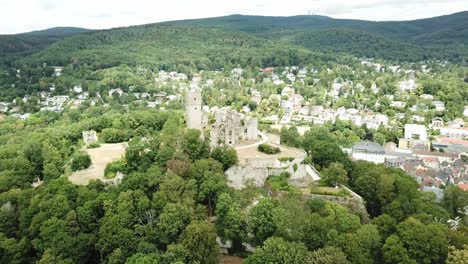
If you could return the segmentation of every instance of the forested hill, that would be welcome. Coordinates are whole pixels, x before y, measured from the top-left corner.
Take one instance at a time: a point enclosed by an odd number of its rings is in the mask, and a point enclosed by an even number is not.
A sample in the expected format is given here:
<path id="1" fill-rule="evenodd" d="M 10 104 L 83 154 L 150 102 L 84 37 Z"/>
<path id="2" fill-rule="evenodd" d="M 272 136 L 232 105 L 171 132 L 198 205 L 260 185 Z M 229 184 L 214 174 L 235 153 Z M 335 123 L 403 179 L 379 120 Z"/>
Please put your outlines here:
<path id="1" fill-rule="evenodd" d="M 464 61 L 468 56 L 468 11 L 445 16 L 409 21 L 376 22 L 370 21 L 343 19 L 335 19 L 324 16 L 308 16 L 274 17 L 234 15 L 229 16 L 201 19 L 167 22 L 177 24 L 192 24 L 219 27 L 231 30 L 237 30 L 271 39 L 282 40 L 308 47 L 312 47 L 316 50 L 325 52 L 332 51 L 340 51 L 344 50 L 354 55 L 362 55 L 382 57 L 398 60 L 420 60 L 432 57 L 451 59 L 457 61 Z M 352 37 L 344 42 L 338 40 L 348 37 Z M 312 34 L 317 31 L 316 35 Z"/>
<path id="2" fill-rule="evenodd" d="M 18 63 L 40 65 L 45 62 L 50 65 L 63 65 L 71 63 L 85 63 L 103 67 L 109 67 L 121 64 L 158 64 L 164 67 L 178 65 L 195 66 L 199 69 L 212 69 L 232 65 L 249 66 L 273 66 L 299 64 L 316 58 L 331 60 L 342 59 L 341 54 L 378 58 L 397 61 L 418 61 L 430 59 L 447 59 L 453 62 L 464 64 L 468 61 L 468 11 L 445 16 L 411 21 L 391 22 L 378 22 L 332 18 L 323 16 L 269 17 L 236 15 L 221 17 L 191 20 L 176 21 L 106 30 L 92 31 L 80 28 L 57 28 L 14 35 L 0 35 L 0 64 L 12 66 Z"/>
<path id="3" fill-rule="evenodd" d="M 0 35 L 0 56 L 17 55 L 26 55 L 35 51 L 45 48 L 51 44 L 58 41 L 62 40 L 66 37 L 75 35 L 90 31 L 89 29 L 70 27 L 57 27 L 44 30 L 36 31 L 13 35 Z"/>
<path id="4" fill-rule="evenodd" d="M 23 64 L 41 65 L 45 62 L 49 65 L 63 65 L 75 63 L 94 65 L 98 68 L 117 66 L 121 64 L 158 66 L 162 68 L 171 67 L 178 65 L 193 66 L 199 69 L 219 69 L 229 65 L 238 66 L 252 66 L 299 65 L 311 60 L 316 60 L 320 58 L 333 61 L 332 57 L 324 57 L 304 48 L 262 39 L 242 32 L 233 32 L 215 28 L 190 25 L 163 25 L 155 24 L 107 30 L 95 31 L 66 38 L 62 41 L 55 43 L 43 50 L 21 60 Z"/>
<path id="5" fill-rule="evenodd" d="M 468 11 L 449 15 L 409 21 L 386 21 L 380 22 L 346 19 L 335 19 L 330 17 L 313 15 L 309 16 L 276 17 L 260 16 L 233 15 L 221 17 L 175 21 L 169 23 L 195 24 L 221 27 L 229 29 L 234 29 L 245 32 L 257 34 L 268 33 L 281 30 L 334 29 L 348 29 L 361 30 L 382 35 L 388 37 L 396 37 L 402 40 L 411 40 L 418 41 L 428 34 L 436 34 L 445 33 L 444 37 L 452 41 L 456 40 L 468 42 L 468 33 L 466 30 L 468 27 Z"/>

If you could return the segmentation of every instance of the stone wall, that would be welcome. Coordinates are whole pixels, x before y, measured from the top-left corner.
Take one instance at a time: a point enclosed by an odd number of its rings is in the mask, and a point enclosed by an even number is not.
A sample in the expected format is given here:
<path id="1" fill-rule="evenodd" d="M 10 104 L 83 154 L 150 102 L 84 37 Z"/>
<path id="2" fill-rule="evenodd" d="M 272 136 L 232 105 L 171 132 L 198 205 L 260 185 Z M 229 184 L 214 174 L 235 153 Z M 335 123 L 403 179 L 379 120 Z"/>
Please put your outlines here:
<path id="1" fill-rule="evenodd" d="M 303 159 L 296 159 L 292 161 L 280 161 L 274 158 L 267 159 L 253 159 L 249 161 L 244 165 L 234 165 L 226 171 L 226 176 L 231 187 L 238 189 L 244 189 L 248 184 L 252 184 L 257 187 L 263 187 L 268 176 L 279 175 L 285 172 L 289 173 L 290 177 L 288 183 L 293 186 L 300 187 L 305 187 L 311 184 L 312 182 L 320 179 L 319 173 L 308 164 L 301 164 Z"/>
<path id="2" fill-rule="evenodd" d="M 91 145 L 89 144 L 97 143 L 98 141 L 98 139 L 96 131 L 92 130 L 88 131 L 84 131 L 82 132 L 83 140 L 86 146 Z"/>

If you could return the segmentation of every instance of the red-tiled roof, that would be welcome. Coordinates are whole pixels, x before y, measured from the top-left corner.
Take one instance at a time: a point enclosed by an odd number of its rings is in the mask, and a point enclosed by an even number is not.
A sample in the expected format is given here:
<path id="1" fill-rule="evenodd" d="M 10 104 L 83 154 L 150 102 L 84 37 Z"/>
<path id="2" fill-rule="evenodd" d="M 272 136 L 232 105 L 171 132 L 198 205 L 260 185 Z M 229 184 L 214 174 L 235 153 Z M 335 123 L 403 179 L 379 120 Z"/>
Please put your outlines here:
<path id="1" fill-rule="evenodd" d="M 456 158 L 459 156 L 456 154 L 440 152 L 428 151 L 416 150 L 412 152 L 417 155 L 427 156 L 438 157 Z"/>
<path id="2" fill-rule="evenodd" d="M 451 143 L 455 144 L 468 145 L 468 140 L 457 139 L 451 138 L 442 138 L 438 141 L 444 143 Z"/>
<path id="3" fill-rule="evenodd" d="M 463 190 L 466 191 L 468 191 L 468 184 L 463 184 L 459 183 L 457 186 Z"/>
<path id="4" fill-rule="evenodd" d="M 425 162 L 438 162 L 438 159 L 435 157 L 424 157 L 423 160 Z"/>

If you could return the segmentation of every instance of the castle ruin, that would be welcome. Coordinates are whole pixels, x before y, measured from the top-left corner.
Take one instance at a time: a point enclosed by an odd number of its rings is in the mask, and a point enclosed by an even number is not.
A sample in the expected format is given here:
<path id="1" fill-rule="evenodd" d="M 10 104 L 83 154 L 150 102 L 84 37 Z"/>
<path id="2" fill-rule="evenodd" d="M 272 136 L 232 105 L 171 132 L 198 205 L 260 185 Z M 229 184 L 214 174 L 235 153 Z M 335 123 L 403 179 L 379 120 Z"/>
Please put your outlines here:
<path id="1" fill-rule="evenodd" d="M 82 132 L 83 140 L 86 146 L 88 146 L 95 143 L 98 143 L 98 139 L 96 131 L 92 130 L 88 131 L 84 131 Z"/>
<path id="2" fill-rule="evenodd" d="M 200 89 L 199 90 L 198 88 L 187 91 L 185 99 L 186 105 L 187 123 L 187 127 L 191 129 L 195 129 L 202 130 L 202 98 Z"/>
<path id="3" fill-rule="evenodd" d="M 215 122 L 209 126 L 206 124 L 208 119 L 207 114 L 204 115 L 202 111 L 202 98 L 200 89 L 198 88 L 187 91 L 185 99 L 186 104 L 187 126 L 188 128 L 201 130 L 205 128 L 210 128 L 210 136 L 212 148 L 220 145 L 234 145 L 244 141 L 258 141 L 258 122 L 257 118 L 243 115 L 226 107 L 214 110 Z"/>
<path id="4" fill-rule="evenodd" d="M 230 108 L 222 108 L 215 111 L 215 123 L 211 125 L 211 144 L 214 146 L 223 144 L 226 145 L 233 145 L 237 144 L 242 141 L 254 141 L 258 140 L 258 130 L 257 128 L 258 122 L 257 118 L 246 116 L 242 114 L 229 109 Z"/>

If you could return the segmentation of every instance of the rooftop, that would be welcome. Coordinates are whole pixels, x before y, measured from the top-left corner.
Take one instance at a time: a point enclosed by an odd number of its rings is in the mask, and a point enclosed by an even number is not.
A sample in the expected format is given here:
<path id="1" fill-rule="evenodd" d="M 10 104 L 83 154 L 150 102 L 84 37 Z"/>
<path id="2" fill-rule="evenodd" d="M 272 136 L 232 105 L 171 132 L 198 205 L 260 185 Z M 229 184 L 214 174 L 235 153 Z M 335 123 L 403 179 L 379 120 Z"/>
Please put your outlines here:
<path id="1" fill-rule="evenodd" d="M 385 154 L 385 151 L 383 147 L 379 144 L 375 142 L 367 141 L 362 141 L 355 143 L 352 148 L 354 152 L 365 152 L 374 153 Z"/>

